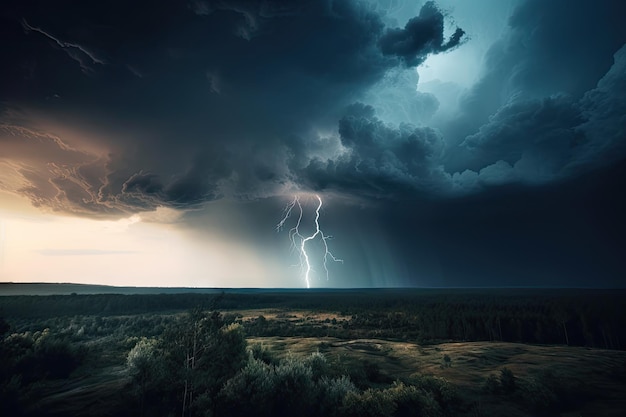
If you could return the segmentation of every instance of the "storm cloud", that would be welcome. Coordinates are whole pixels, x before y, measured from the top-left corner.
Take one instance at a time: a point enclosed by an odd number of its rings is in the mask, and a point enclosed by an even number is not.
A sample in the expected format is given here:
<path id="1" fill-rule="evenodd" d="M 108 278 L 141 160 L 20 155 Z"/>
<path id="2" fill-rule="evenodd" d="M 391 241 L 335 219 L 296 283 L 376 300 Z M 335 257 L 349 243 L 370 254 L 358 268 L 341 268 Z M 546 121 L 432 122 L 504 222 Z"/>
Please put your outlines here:
<path id="1" fill-rule="evenodd" d="M 469 45 L 472 36 L 453 24 L 453 12 L 444 12 L 433 2 L 425 2 L 406 23 L 391 27 L 384 11 L 364 1 L 194 1 L 187 3 L 110 3 L 72 7 L 44 2 L 10 2 L 2 8 L 2 56 L 11 64 L 0 69 L 2 86 L 1 189 L 28 196 L 36 206 L 89 216 L 117 216 L 164 207 L 192 210 L 218 198 L 255 199 L 298 191 L 327 190 L 358 198 L 443 198 L 485 191 L 491 186 L 511 183 L 542 184 L 559 181 L 624 157 L 624 76 L 626 31 L 617 19 L 624 7 L 614 2 L 522 1 L 510 18 L 507 32 L 487 52 L 483 77 L 463 94 L 458 110 L 442 128 L 427 125 L 440 105 L 435 95 L 417 91 L 419 67 L 429 56 Z"/>
<path id="2" fill-rule="evenodd" d="M 42 146 L 29 148 L 32 154 L 47 154 L 46 160 L 28 164 L 16 146 L 5 140 L 1 157 L 7 167 L 21 160 L 17 175 L 22 185 L 11 190 L 26 193 L 37 205 L 74 213 L 113 214 L 166 207 L 187 208 L 224 196 L 258 198 L 321 183 L 290 169 L 294 138 L 310 138 L 314 131 L 345 131 L 352 115 L 343 112 L 395 68 L 417 65 L 430 54 L 443 52 L 461 43 L 462 30 L 444 42 L 444 14 L 431 2 L 426 3 L 417 17 L 402 28 L 385 27 L 381 14 L 368 4 L 353 2 L 208 2 L 194 1 L 184 6 L 173 3 L 125 7 L 109 4 L 70 10 L 45 4 L 16 3 L 5 8 L 3 31 L 14 42 L 4 47 L 3 55 L 15 64 L 2 70 L 4 114 L 24 112 L 34 115 L 20 122 L 4 117 L 14 130 L 31 129 L 63 143 L 68 130 L 74 139 L 75 152 L 90 154 L 51 170 L 56 155 L 43 152 Z M 424 148 L 434 134 L 401 133 L 403 144 L 385 153 L 391 157 L 384 168 L 376 168 L 386 144 L 365 145 L 366 125 L 352 138 L 359 143 L 350 160 L 339 158 L 337 176 L 349 172 L 355 182 L 361 182 L 350 163 L 364 157 L 370 165 L 366 174 L 377 188 L 399 180 L 393 170 L 405 170 L 403 184 L 416 176 L 422 155 L 408 156 L 408 152 Z M 320 154 L 301 154 L 312 171 Z M 376 135 L 391 135 L 396 128 L 379 126 Z M 435 99 L 423 94 L 424 103 L 432 103 Z M 396 151 L 413 161 L 397 159 Z M 348 193 L 364 187 L 343 187 Z M 326 151 L 325 156 L 332 159 L 339 157 Z M 312 144 L 301 144 L 301 149 L 310 149 Z"/>
<path id="3" fill-rule="evenodd" d="M 405 2 L 374 0 L 194 0 L 81 2 L 33 0 L 8 0 L 0 5 L 0 192 L 2 215 L 18 217 L 24 207 L 60 227 L 27 226 L 21 218 L 13 222 L 36 237 L 41 229 L 63 233 L 89 223 L 102 232 L 56 247 L 55 234 L 43 245 L 25 235 L 12 238 L 32 250 L 22 258 L 13 256 L 11 274 L 19 274 L 28 256 L 59 262 L 58 277 L 65 279 L 66 255 L 138 250 L 122 257 L 148 277 L 168 273 L 167 281 L 186 274 L 198 278 L 192 285 L 217 285 L 206 276 L 222 275 L 221 285 L 298 285 L 288 259 L 290 239 L 272 228 L 280 219 L 280 209 L 298 194 L 309 214 L 313 192 L 325 200 L 320 216 L 326 232 L 334 235 L 333 251 L 345 261 L 322 286 L 451 285 L 624 285 L 626 160 L 626 3 L 613 0 L 486 0 L 463 2 L 452 0 Z M 81 260 L 103 259 L 88 270 L 104 273 L 115 256 L 82 256 Z M 119 227 L 132 238 L 122 247 L 102 229 Z"/>

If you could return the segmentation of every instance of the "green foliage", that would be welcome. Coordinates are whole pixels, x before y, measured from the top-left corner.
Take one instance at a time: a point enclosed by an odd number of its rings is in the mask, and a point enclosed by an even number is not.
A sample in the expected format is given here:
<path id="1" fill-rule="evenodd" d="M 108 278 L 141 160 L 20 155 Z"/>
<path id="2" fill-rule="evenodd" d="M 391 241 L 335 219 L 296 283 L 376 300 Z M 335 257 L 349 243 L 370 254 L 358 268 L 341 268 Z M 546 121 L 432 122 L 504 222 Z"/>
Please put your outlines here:
<path id="1" fill-rule="evenodd" d="M 393 416 L 400 417 L 433 417 L 442 415 L 442 408 L 435 399 L 433 393 L 415 386 L 399 383 L 389 389 L 391 395 L 396 405 L 396 411 Z"/>
<path id="2" fill-rule="evenodd" d="M 545 369 L 534 376 L 526 379 L 520 383 L 517 392 L 517 398 L 520 403 L 534 413 L 538 415 L 554 415 L 571 408 L 581 403 L 587 399 L 584 388 L 579 382 L 568 379 L 553 372 L 549 369 Z"/>
<path id="3" fill-rule="evenodd" d="M 550 384 L 543 383 L 540 379 L 530 378 L 529 380 L 525 381 L 520 390 L 520 398 L 522 403 L 530 410 L 536 413 L 543 413 L 548 414 L 554 412 L 558 401 L 557 396 Z"/>
<path id="4" fill-rule="evenodd" d="M 286 415 L 309 416 L 335 416 L 348 392 L 357 392 L 354 386 L 347 377 L 332 378 L 327 375 L 329 369 L 326 358 L 317 352 L 308 357 L 300 358 L 289 356 L 275 365 L 270 365 L 250 355 L 246 366 L 235 376 L 226 382 L 219 395 L 217 412 L 221 415 L 234 416 L 265 416 Z"/>
<path id="5" fill-rule="evenodd" d="M 499 380 L 501 391 L 506 394 L 509 394 L 514 392 L 516 388 L 515 376 L 511 370 L 507 368 L 501 368 Z"/>
<path id="6" fill-rule="evenodd" d="M 357 387 L 361 389 L 373 388 L 392 383 L 393 379 L 382 373 L 379 364 L 374 361 L 366 360 L 352 362 L 348 361 L 338 365 L 336 370 L 339 374 L 335 373 L 335 377 L 345 373 Z"/>
<path id="7" fill-rule="evenodd" d="M 332 378 L 324 376 L 317 382 L 317 399 L 316 404 L 318 413 L 316 415 L 332 417 L 340 415 L 340 410 L 343 404 L 344 398 L 350 393 L 356 393 L 357 389 L 347 376 L 342 376 L 338 378 Z"/>
<path id="8" fill-rule="evenodd" d="M 82 362 L 86 354 L 85 348 L 81 345 L 71 344 L 68 340 L 52 334 L 48 328 L 42 331 L 19 333 L 15 333 L 5 338 L 3 345 L 6 355 L 7 364 L 13 372 L 21 375 L 23 382 L 28 384 L 41 379 L 54 379 L 67 378 Z"/>
<path id="9" fill-rule="evenodd" d="M 425 376 L 417 376 L 409 383 L 394 383 L 391 387 L 381 390 L 369 389 L 361 393 L 351 392 L 346 395 L 341 410 L 341 415 L 352 416 L 383 416 L 406 417 L 418 416 L 423 417 L 440 417 L 451 411 L 458 399 L 456 392 L 448 382 L 440 378 Z"/>
<path id="10" fill-rule="evenodd" d="M 500 383 L 496 375 L 495 374 L 491 374 L 483 383 L 481 389 L 484 393 L 491 394 L 496 394 L 500 392 Z"/>
<path id="11" fill-rule="evenodd" d="M 144 415 L 145 411 L 146 398 L 150 393 L 157 394 L 157 392 L 164 383 L 165 371 L 161 359 L 161 353 L 158 348 L 158 341 L 154 339 L 141 338 L 127 355 L 127 368 L 133 383 L 133 390 L 139 401 L 140 415 Z"/>
<path id="12" fill-rule="evenodd" d="M 452 366 L 452 360 L 448 354 L 444 354 L 442 359 L 442 363 L 441 367 L 444 368 L 448 368 Z"/>
<path id="13" fill-rule="evenodd" d="M 355 392 L 348 392 L 344 400 L 341 410 L 341 415 L 348 417 L 392 417 L 396 409 L 396 405 L 392 396 L 387 390 L 381 390 L 369 389 L 361 393 Z"/>
<path id="14" fill-rule="evenodd" d="M 308 409 L 310 409 L 314 399 L 313 392 L 313 372 L 310 366 L 304 362 L 294 357 L 289 356 L 275 368 L 275 395 L 282 399 L 278 404 L 276 411 L 277 415 L 306 415 Z"/>
<path id="15" fill-rule="evenodd" d="M 318 352 L 314 352 L 304 360 L 305 365 L 311 368 L 312 378 L 313 381 L 316 382 L 322 378 L 330 373 L 330 365 L 327 359 L 322 353 Z"/>
<path id="16" fill-rule="evenodd" d="M 157 339 L 140 338 L 127 355 L 127 364 L 128 370 L 133 379 L 140 414 L 149 414 L 169 412 L 177 414 L 181 409 L 184 415 L 212 415 L 216 406 L 216 396 L 224 384 L 241 370 L 245 364 L 247 355 L 247 346 L 242 326 L 236 323 L 226 324 L 220 313 L 195 309 L 171 323 L 166 329 L 163 336 Z"/>
<path id="17" fill-rule="evenodd" d="M 443 378 L 419 374 L 412 376 L 408 383 L 424 391 L 431 393 L 433 397 L 443 410 L 448 410 L 459 402 L 459 396 L 456 388 L 445 379 Z"/>
<path id="18" fill-rule="evenodd" d="M 482 387 L 482 391 L 489 394 L 511 394 L 517 389 L 516 378 L 511 370 L 505 367 L 501 369 L 499 377 L 492 373 L 483 383 Z"/>
<path id="19" fill-rule="evenodd" d="M 4 410 L 29 398 L 38 398 L 34 386 L 47 387 L 41 380 L 69 376 L 83 360 L 85 344 L 98 353 L 94 366 L 110 367 L 126 361 L 131 382 L 125 389 L 127 409 L 111 407 L 111 414 L 167 416 L 226 416 L 249 415 L 270 416 L 284 414 L 338 417 L 357 413 L 402 416 L 422 416 L 459 415 L 459 398 L 453 386 L 442 379 L 418 375 L 395 384 L 379 365 L 393 356 L 373 351 L 370 360 L 357 360 L 349 355 L 338 359 L 318 353 L 302 358 L 291 356 L 282 360 L 261 345 L 247 347 L 243 333 L 276 336 L 336 336 L 348 338 L 370 337 L 433 341 L 438 339 L 539 341 L 563 343 L 564 337 L 569 337 L 570 344 L 586 344 L 621 348 L 624 319 L 623 295 L 613 297 L 601 294 L 597 298 L 561 297 L 561 292 L 550 295 L 518 293 L 495 297 L 484 293 L 440 293 L 435 291 L 376 295 L 365 292 L 349 297 L 320 297 L 321 293 L 259 294 L 226 294 L 220 302 L 233 307 L 269 306 L 340 312 L 336 319 L 299 318 L 291 312 L 247 320 L 236 314 L 222 314 L 199 309 L 186 314 L 171 312 L 193 303 L 195 296 L 130 296 L 0 297 L 0 307 L 10 311 L 11 335 L 6 330 L 0 348 L 0 415 L 17 415 Z M 575 381 L 548 372 L 528 377 L 516 377 L 506 368 L 484 381 L 484 392 L 507 395 L 487 401 L 516 401 L 534 415 L 554 415 L 585 397 Z M 334 344 L 323 338 L 319 340 L 319 350 L 336 352 Z M 167 309 L 167 314 L 115 315 L 121 312 L 142 313 Z M 439 351 L 442 367 L 452 366 L 453 359 Z M 553 312 L 568 311 L 567 320 L 556 320 Z M 83 311 L 100 314 L 105 306 L 104 315 L 76 315 Z M 0 319 L 0 335 L 6 322 Z M 616 371 L 615 378 L 624 375 Z"/>
<path id="20" fill-rule="evenodd" d="M 100 315 L 110 318 L 117 315 L 160 313 L 185 310 L 191 305 L 218 305 L 222 308 L 307 308 L 322 311 L 342 312 L 347 318 L 295 324 L 285 318 L 272 319 L 261 317 L 243 323 L 248 335 L 261 336 L 332 336 L 347 339 L 375 337 L 427 342 L 442 340 L 462 340 L 466 341 L 497 340 L 526 343 L 563 344 L 619 349 L 624 349 L 623 340 L 626 340 L 626 293 L 619 291 L 540 290 L 521 289 L 513 290 L 494 290 L 476 292 L 465 290 L 415 290 L 385 293 L 361 291 L 355 292 L 346 297 L 346 293 L 328 292 L 301 293 L 293 292 L 252 293 L 196 294 L 162 294 L 140 295 L 103 294 L 64 296 L 12 296 L 0 297 L 0 311 L 10 319 L 40 318 Z M 161 332 L 132 318 L 122 319 L 118 317 L 114 319 L 125 323 L 141 336 L 156 336 Z M 116 329 L 112 322 L 103 325 L 91 324 L 75 329 L 74 333 L 92 337 L 108 329 Z"/>
<path id="21" fill-rule="evenodd" d="M 39 386 L 45 379 L 65 379 L 83 362 L 87 352 L 83 346 L 70 343 L 67 339 L 55 334 L 48 329 L 42 331 L 15 333 L 0 338 L 0 392 L 0 415 L 7 415 L 18 416 L 24 412 L 24 407 L 37 398 L 35 387 Z"/>
<path id="22" fill-rule="evenodd" d="M 259 343 L 254 343 L 256 344 L 249 345 L 248 349 L 254 358 L 259 360 L 269 365 L 273 365 L 279 362 L 273 353 L 263 345 Z"/>
<path id="23" fill-rule="evenodd" d="M 275 393 L 276 387 L 274 367 L 267 364 L 260 360 L 250 357 L 245 367 L 235 376 L 226 382 L 224 386 L 220 391 L 218 400 L 224 415 L 235 416 L 244 416 L 255 415 L 260 417 L 272 415 L 274 409 L 276 398 Z"/>

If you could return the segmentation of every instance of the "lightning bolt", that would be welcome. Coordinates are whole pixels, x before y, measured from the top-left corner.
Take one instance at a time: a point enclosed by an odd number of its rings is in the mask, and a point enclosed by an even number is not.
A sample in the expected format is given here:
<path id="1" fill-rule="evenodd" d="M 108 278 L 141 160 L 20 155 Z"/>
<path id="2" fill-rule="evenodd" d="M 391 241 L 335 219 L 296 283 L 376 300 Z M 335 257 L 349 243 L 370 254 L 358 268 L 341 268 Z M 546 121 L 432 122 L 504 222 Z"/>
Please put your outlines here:
<path id="1" fill-rule="evenodd" d="M 300 231 L 303 215 L 303 209 L 298 195 L 285 207 L 283 217 L 276 227 L 276 231 L 279 232 L 284 228 L 286 223 L 292 214 L 293 210 L 297 208 L 298 214 L 296 225 L 289 230 L 289 237 L 291 241 L 292 249 L 299 249 L 300 266 L 303 273 L 307 288 L 310 288 L 310 274 L 312 270 L 310 257 L 307 251 L 307 243 L 317 239 L 321 240 L 324 249 L 323 260 L 323 265 L 327 280 L 329 279 L 328 261 L 331 260 L 335 262 L 343 263 L 343 260 L 334 256 L 328 247 L 328 241 L 333 237 L 329 235 L 325 235 L 321 228 L 319 223 L 320 213 L 323 203 L 320 195 L 314 195 L 318 202 L 315 212 L 315 230 L 310 236 L 304 236 Z"/>

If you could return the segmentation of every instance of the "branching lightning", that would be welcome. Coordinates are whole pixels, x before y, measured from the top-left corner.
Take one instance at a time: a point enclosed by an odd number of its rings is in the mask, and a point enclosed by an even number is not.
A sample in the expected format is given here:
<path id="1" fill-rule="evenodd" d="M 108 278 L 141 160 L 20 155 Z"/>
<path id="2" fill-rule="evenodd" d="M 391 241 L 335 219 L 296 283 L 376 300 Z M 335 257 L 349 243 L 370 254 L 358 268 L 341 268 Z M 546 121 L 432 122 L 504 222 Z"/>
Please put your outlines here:
<path id="1" fill-rule="evenodd" d="M 308 242 L 314 241 L 316 239 L 320 239 L 323 245 L 324 252 L 323 257 L 323 267 L 328 281 L 329 276 L 328 263 L 329 259 L 335 262 L 343 263 L 343 260 L 336 257 L 330 251 L 328 247 L 328 241 L 333 237 L 329 235 L 325 235 L 321 228 L 319 223 L 320 213 L 323 203 L 320 195 L 314 195 L 318 202 L 315 212 L 315 230 L 310 236 L 304 236 L 300 231 L 303 215 L 303 208 L 298 195 L 286 206 L 283 217 L 276 227 L 277 232 L 281 231 L 285 226 L 285 224 L 290 217 L 294 209 L 297 208 L 298 216 L 296 224 L 289 231 L 289 236 L 293 249 L 299 251 L 300 266 L 303 273 L 307 288 L 310 288 L 310 274 L 312 270 L 310 257 L 306 247 Z"/>

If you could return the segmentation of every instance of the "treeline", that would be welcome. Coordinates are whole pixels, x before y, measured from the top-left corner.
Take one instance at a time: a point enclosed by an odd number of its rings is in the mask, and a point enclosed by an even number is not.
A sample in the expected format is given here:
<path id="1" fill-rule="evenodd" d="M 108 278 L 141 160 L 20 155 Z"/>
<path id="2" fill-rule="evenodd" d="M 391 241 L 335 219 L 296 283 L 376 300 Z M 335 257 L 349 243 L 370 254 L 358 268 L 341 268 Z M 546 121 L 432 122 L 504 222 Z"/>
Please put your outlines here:
<path id="1" fill-rule="evenodd" d="M 242 321 L 248 335 L 259 336 L 330 336 L 342 338 L 375 337 L 430 343 L 447 340 L 480 341 L 500 341 L 545 344 L 562 344 L 617 349 L 626 349 L 626 292 L 602 290 L 349 290 L 331 291 L 258 293 L 246 294 L 225 292 L 219 295 L 201 294 L 118 295 L 24 296 L 0 297 L 0 314 L 11 320 L 86 315 L 106 317 L 110 316 L 182 311 L 197 306 L 205 308 L 218 308 L 224 311 L 242 309 L 268 308 L 339 313 L 344 319 L 319 323 L 294 323 L 283 319 Z"/>

